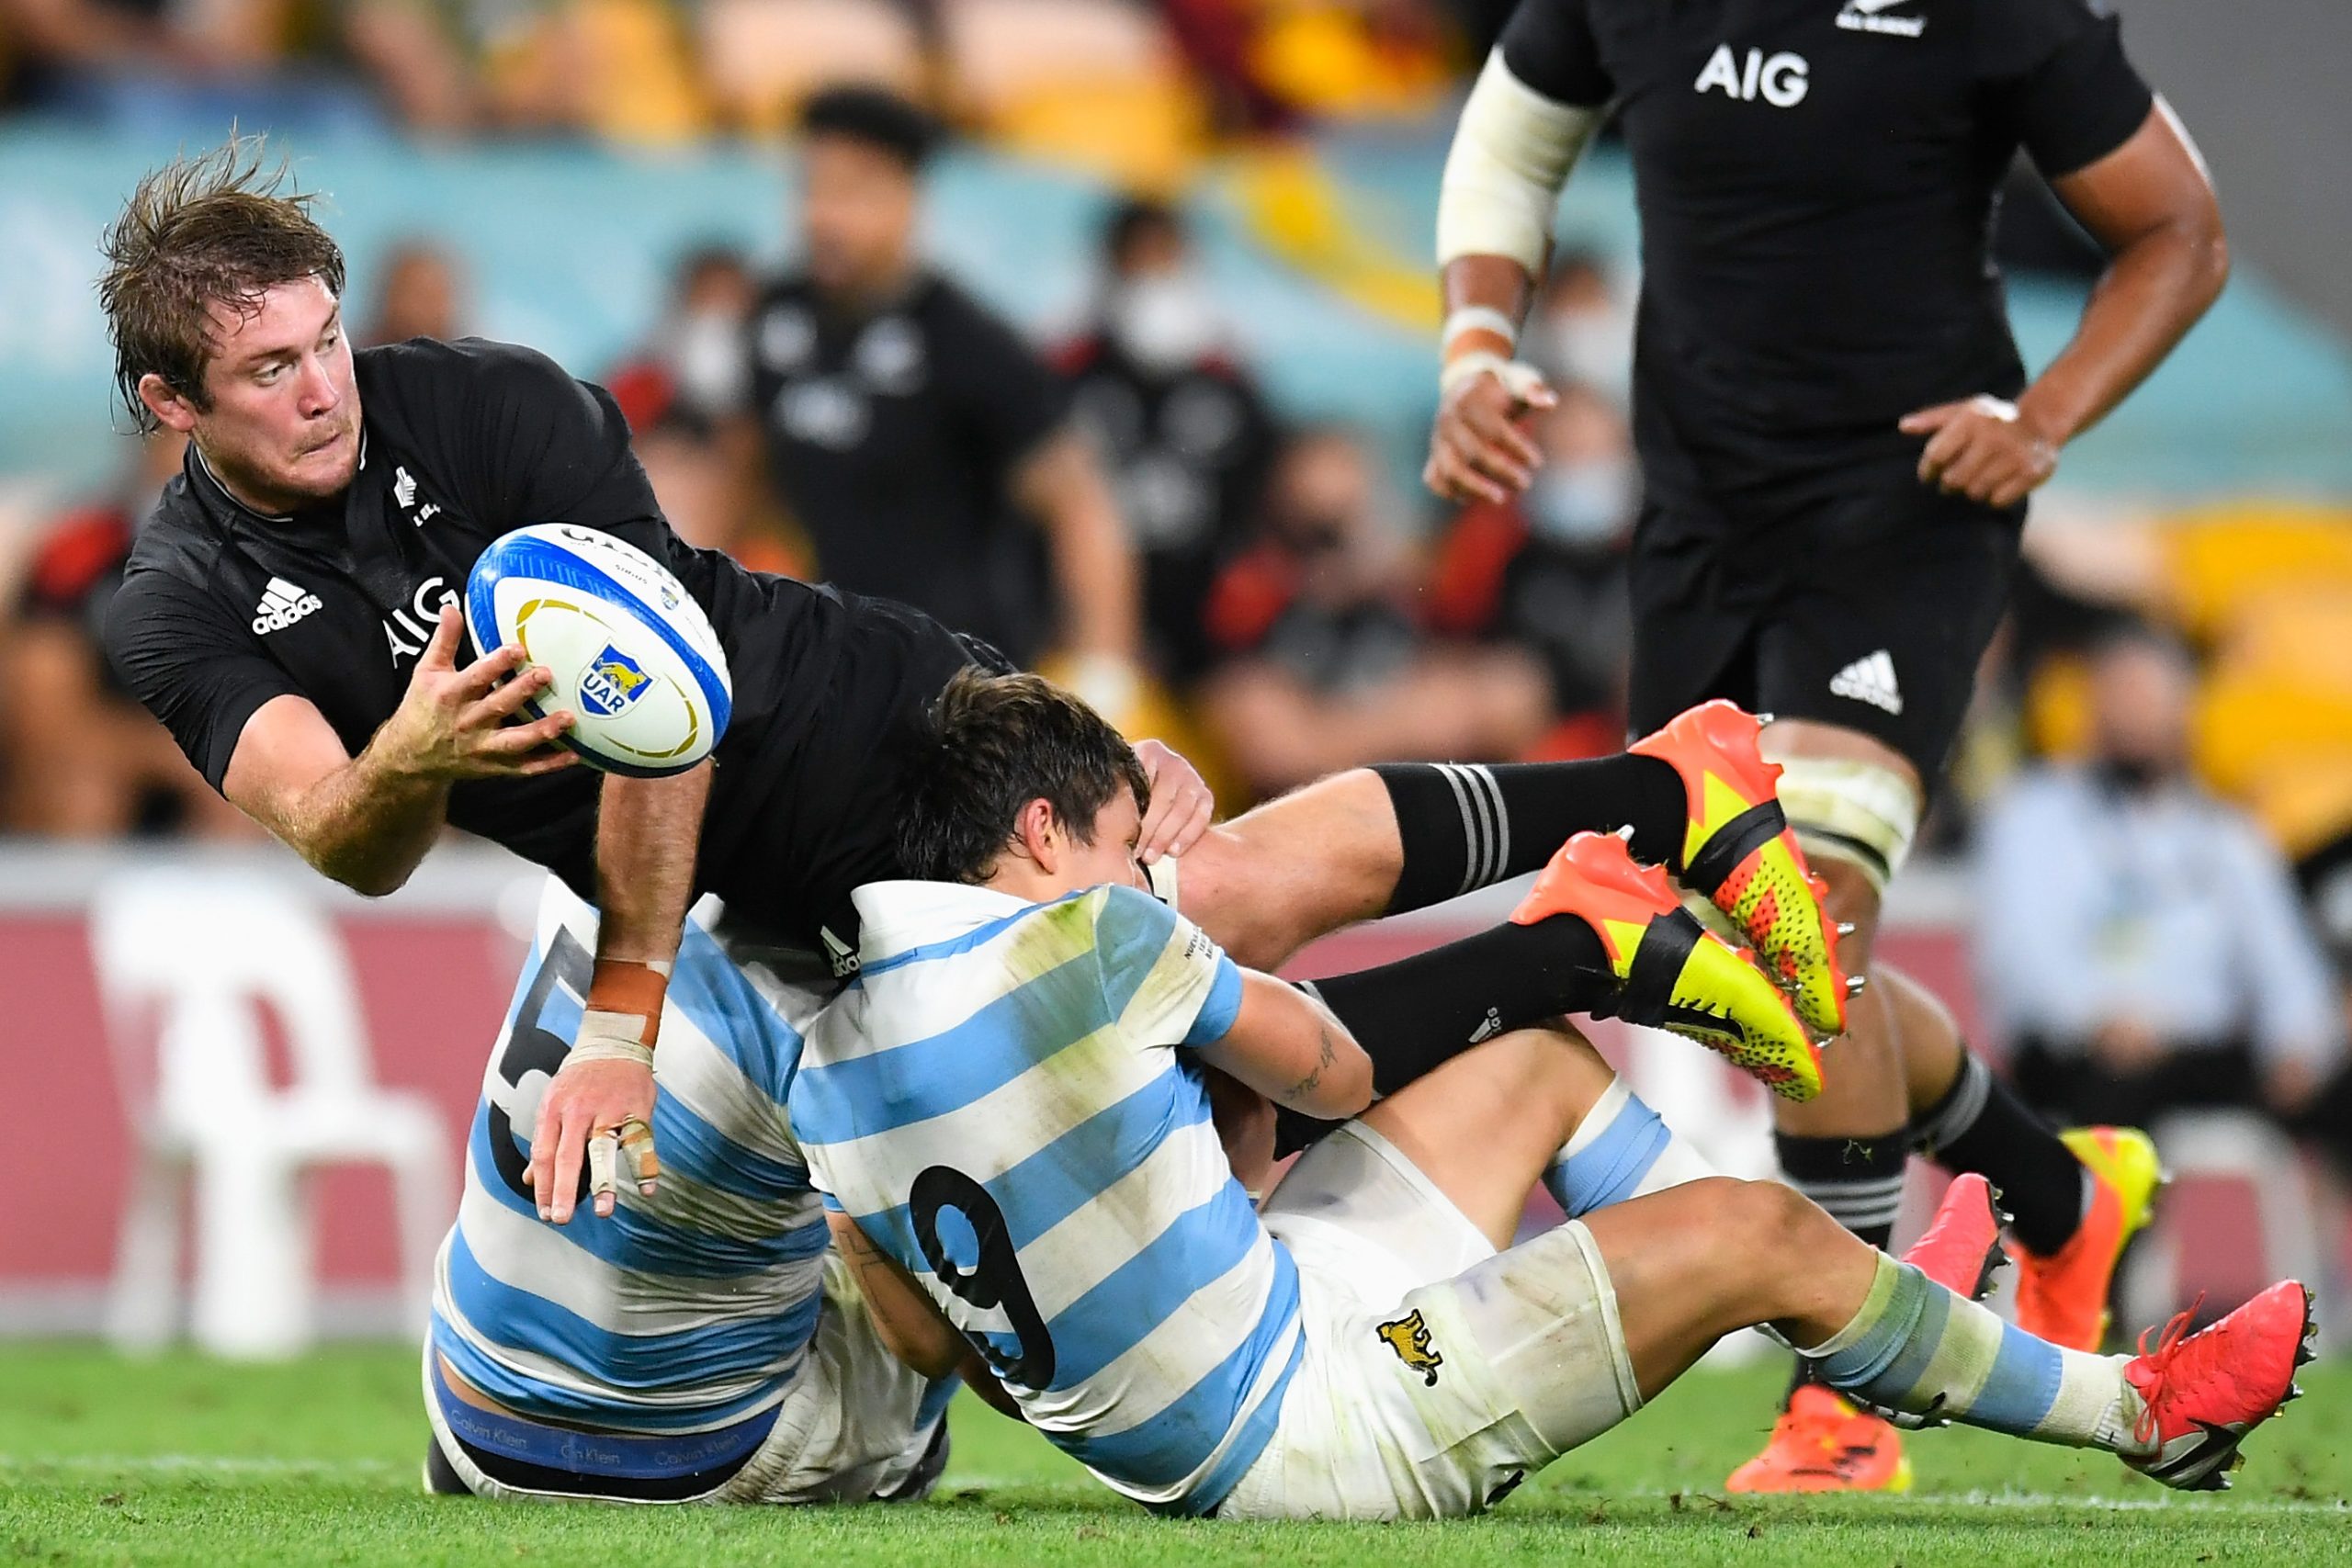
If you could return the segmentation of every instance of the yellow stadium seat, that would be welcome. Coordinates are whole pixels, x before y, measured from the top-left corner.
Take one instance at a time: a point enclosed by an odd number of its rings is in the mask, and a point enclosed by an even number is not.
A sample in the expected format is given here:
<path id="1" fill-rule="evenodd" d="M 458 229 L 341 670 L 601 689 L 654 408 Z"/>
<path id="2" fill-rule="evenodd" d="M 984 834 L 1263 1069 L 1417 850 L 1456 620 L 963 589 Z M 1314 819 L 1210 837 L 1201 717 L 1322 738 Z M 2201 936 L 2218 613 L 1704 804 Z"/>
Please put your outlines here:
<path id="1" fill-rule="evenodd" d="M 2273 589 L 2329 584 L 2352 592 L 2352 510 L 2293 503 L 2250 503 L 2208 508 L 2176 515 L 2165 527 L 2171 602 L 2184 627 L 2200 637 L 2221 627 L 2245 599 Z"/>
<path id="2" fill-rule="evenodd" d="M 698 47 L 704 72 L 723 117 L 741 130 L 764 135 L 783 129 L 801 103 L 819 88 L 842 82 L 869 83 L 922 97 L 925 73 L 921 43 L 907 9 L 885 0 L 706 0 L 700 11 Z"/>

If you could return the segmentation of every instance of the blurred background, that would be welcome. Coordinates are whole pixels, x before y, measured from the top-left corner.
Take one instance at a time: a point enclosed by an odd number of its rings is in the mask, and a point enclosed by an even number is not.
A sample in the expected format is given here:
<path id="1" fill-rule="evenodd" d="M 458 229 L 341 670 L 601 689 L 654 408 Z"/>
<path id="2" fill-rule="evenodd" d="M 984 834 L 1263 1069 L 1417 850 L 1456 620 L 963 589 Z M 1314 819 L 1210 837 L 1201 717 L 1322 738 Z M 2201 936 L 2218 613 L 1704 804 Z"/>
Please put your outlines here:
<path id="1" fill-rule="evenodd" d="M 125 434 L 93 288 L 98 233 L 144 168 L 239 130 L 267 132 L 348 251 L 356 342 L 479 334 L 529 344 L 616 390 L 680 532 L 763 568 L 905 593 L 992 635 L 1200 761 L 1228 812 L 1332 769 L 1375 759 L 1568 757 L 1618 748 L 1626 638 L 1622 557 L 1640 490 L 1623 419 L 1638 232 L 1624 162 L 1604 141 L 1572 179 L 1527 350 L 1566 394 L 1538 429 L 1550 466 L 1522 505 L 1441 511 L 1415 483 L 1435 393 L 1432 213 L 1453 112 L 1507 8 L 1499 0 L 0 0 L 0 1068 L 38 1201 L 0 1204 L 0 1333 L 79 1331 L 280 1354 L 317 1333 L 396 1333 L 419 1312 L 419 1270 L 450 1213 L 459 1139 L 528 930 L 537 877 L 481 843 L 447 845 L 401 895 L 371 905 L 313 878 L 211 795 L 103 665 L 93 631 L 175 446 Z M 2352 175 L 2315 150 L 2352 147 L 2352 10 L 2336 0 L 2271 0 L 2258 25 L 2198 0 L 2120 0 L 2128 48 L 2192 129 L 2215 172 L 2238 265 L 2226 297 L 2145 389 L 2068 452 L 2028 532 L 2030 564 L 1922 857 L 1894 889 L 1887 942 L 2059 1118 L 2165 1121 L 2179 1189 L 2130 1287 L 2129 1315 L 2341 1261 L 2351 1104 L 2342 1051 L 2352 978 Z M 861 175 L 804 156 L 803 107 L 842 83 L 880 85 L 931 108 L 952 135 L 910 191 L 909 245 L 1008 330 L 958 352 L 1001 459 L 963 512 L 851 500 L 807 477 L 859 448 L 872 393 L 911 373 L 905 344 L 873 332 L 828 366 L 772 281 L 816 265 Z M 2037 366 L 2068 336 L 2099 259 L 2028 170 L 2012 178 L 1999 237 L 2018 335 Z M 1635 1053 L 1643 1090 L 1738 1168 L 1764 1159 L 1761 1102 L 1678 1047 Z M 1142 581 L 1139 627 L 1089 622 L 1089 575 L 1059 544 L 1104 520 Z M 1353 967 L 1490 919 L 1497 898 L 1326 944 L 1308 968 Z M 1015 460 L 1044 432 L 1070 434 L 1102 485 L 1064 484 Z M 2082 828 L 2085 791 L 2122 805 Z"/>

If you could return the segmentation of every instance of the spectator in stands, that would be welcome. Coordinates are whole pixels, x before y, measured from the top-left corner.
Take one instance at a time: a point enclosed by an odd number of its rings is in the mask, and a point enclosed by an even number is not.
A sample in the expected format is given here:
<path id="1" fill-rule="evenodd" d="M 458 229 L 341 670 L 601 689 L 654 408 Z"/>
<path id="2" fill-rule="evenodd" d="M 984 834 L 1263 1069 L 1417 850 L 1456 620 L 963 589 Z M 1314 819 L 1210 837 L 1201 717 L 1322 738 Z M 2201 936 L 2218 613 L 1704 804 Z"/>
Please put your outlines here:
<path id="1" fill-rule="evenodd" d="M 458 262 L 438 243 L 423 238 L 396 242 L 385 252 L 372 308 L 356 339 L 360 347 L 376 346 L 422 337 L 446 342 L 466 334 L 464 310 L 465 287 Z"/>
<path id="2" fill-rule="evenodd" d="M 689 544 L 727 553 L 752 569 L 806 578 L 808 566 L 779 538 L 762 513 L 761 501 L 743 465 L 729 452 L 718 428 L 679 403 L 656 422 L 634 427 L 633 448 L 673 528 Z"/>
<path id="3" fill-rule="evenodd" d="M 0 826 L 9 831 L 45 836 L 104 839 L 138 831 L 239 835 L 254 829 L 189 767 L 166 731 L 120 686 L 101 650 L 97 631 L 121 576 L 136 528 L 163 484 L 178 471 L 186 440 L 167 432 L 145 437 L 110 496 L 58 518 L 37 545 L 10 623 L 0 630 L 0 668 L 8 671 L 5 699 L 0 701 Z"/>
<path id="4" fill-rule="evenodd" d="M 1581 248 L 1566 250 L 1558 256 L 1532 312 L 1522 337 L 1525 356 L 1556 384 L 1564 380 L 1579 381 L 1621 408 L 1630 401 L 1634 325 L 1633 301 L 1617 285 L 1600 253 Z"/>
<path id="5" fill-rule="evenodd" d="M 924 264 L 914 244 L 923 167 L 938 138 L 933 121 L 912 105 L 877 87 L 832 87 L 805 107 L 798 220 L 806 263 L 763 292 L 748 328 L 752 407 L 764 424 L 769 472 L 781 501 L 812 541 L 821 573 L 845 589 L 901 599 L 1025 660 L 1057 642 L 1081 656 L 1072 682 L 1106 712 L 1128 705 L 1139 650 L 1139 581 L 1134 549 L 1092 450 L 1071 419 L 1062 381 L 1008 324 Z M 1027 523 L 1042 530 L 1049 570 L 1041 573 Z"/>
<path id="6" fill-rule="evenodd" d="M 646 429 L 675 412 L 704 421 L 720 421 L 741 411 L 749 395 L 744 331 L 759 289 L 748 258 L 731 244 L 711 243 L 690 250 L 674 267 L 670 296 L 661 321 L 639 351 L 606 376 L 606 382 L 634 428 Z"/>
<path id="7" fill-rule="evenodd" d="M 1625 686 L 1630 639 L 1626 551 L 1638 500 L 1638 482 L 1625 420 L 1610 401 L 1580 381 L 1562 381 L 1557 407 L 1536 417 L 1535 434 L 1546 457 L 1531 489 L 1509 504 L 1478 503 L 1462 513 L 1441 544 L 1432 578 L 1430 621 L 1439 634 L 1472 643 L 1521 647 L 1541 660 L 1549 679 L 1554 726 L 1536 750 L 1550 759 L 1598 755 L 1621 750 L 1624 736 Z"/>
<path id="8" fill-rule="evenodd" d="M 1460 648 L 1433 642 L 1418 621 L 1414 605 L 1419 583 L 1374 459 L 1354 434 L 1340 428 L 1301 432 L 1282 450 L 1270 480 L 1261 540 L 1221 573 L 1210 603 L 1210 634 L 1224 660 L 1202 688 L 1202 718 L 1246 788 L 1261 798 L 1340 769 L 1380 760 L 1498 760 L 1518 756 L 1543 736 L 1550 718 L 1549 683 L 1539 661 L 1517 647 Z"/>
<path id="9" fill-rule="evenodd" d="M 2182 647 L 2140 625 L 2110 634 L 2091 655 L 2094 752 L 2082 765 L 2030 769 L 1988 809 L 1982 831 L 1976 954 L 1987 1003 L 2013 1039 L 2013 1073 L 2026 1097 L 2064 1122 L 2146 1124 L 2172 1111 L 2229 1106 L 2261 1106 L 2299 1125 L 2329 1100 L 2342 1103 L 2343 1003 L 2279 853 L 2249 819 L 2204 790 L 2187 772 L 2194 671 Z"/>
<path id="10" fill-rule="evenodd" d="M 1182 218 L 1157 200 L 1129 199 L 1114 205 L 1102 230 L 1101 304 L 1091 330 L 1060 351 L 1057 363 L 1072 381 L 1078 415 L 1108 461 L 1122 512 L 1142 558 L 1144 628 L 1158 672 L 1182 688 L 1197 680 L 1210 662 L 1204 612 L 1217 569 L 1234 551 L 1254 514 L 1274 442 L 1273 424 L 1252 378 L 1229 354 L 1224 321 L 1200 272 Z"/>

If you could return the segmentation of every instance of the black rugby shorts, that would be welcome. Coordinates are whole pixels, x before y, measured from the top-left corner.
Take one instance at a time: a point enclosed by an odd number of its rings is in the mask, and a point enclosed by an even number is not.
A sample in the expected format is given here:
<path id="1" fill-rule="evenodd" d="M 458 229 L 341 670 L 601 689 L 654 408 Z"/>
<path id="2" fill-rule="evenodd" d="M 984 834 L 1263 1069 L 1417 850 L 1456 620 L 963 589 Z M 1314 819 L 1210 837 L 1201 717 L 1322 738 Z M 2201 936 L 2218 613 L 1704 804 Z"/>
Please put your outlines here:
<path id="1" fill-rule="evenodd" d="M 1645 502 L 1631 559 L 1634 643 L 1629 703 L 1633 731 L 1646 734 L 1696 703 L 1723 696 L 1754 711 L 1838 725 L 1878 739 L 1910 760 L 1932 791 L 1969 705 L 1978 662 L 2006 608 L 2018 561 L 2024 507 L 1996 510 L 1922 486 L 1909 468 L 1878 464 L 1772 503 L 1653 495 Z"/>

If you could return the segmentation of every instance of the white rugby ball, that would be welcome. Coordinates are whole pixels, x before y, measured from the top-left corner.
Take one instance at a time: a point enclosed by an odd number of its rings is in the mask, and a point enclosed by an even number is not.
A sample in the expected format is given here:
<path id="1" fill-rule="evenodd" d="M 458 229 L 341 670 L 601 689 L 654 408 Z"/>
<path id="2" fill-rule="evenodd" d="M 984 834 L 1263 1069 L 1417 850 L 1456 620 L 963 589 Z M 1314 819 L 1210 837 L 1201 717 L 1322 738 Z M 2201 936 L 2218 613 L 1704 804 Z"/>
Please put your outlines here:
<path id="1" fill-rule="evenodd" d="M 686 771 L 708 755 L 727 728 L 731 711 L 731 683 L 723 648 L 703 611 L 668 568 L 631 544 L 598 530 L 559 524 L 525 526 L 498 538 L 481 555 L 469 576 L 466 615 L 477 653 L 511 642 L 552 674 L 552 682 L 526 707 L 532 716 L 569 709 L 576 720 L 561 741 L 594 767 L 631 776 L 658 777 Z"/>

